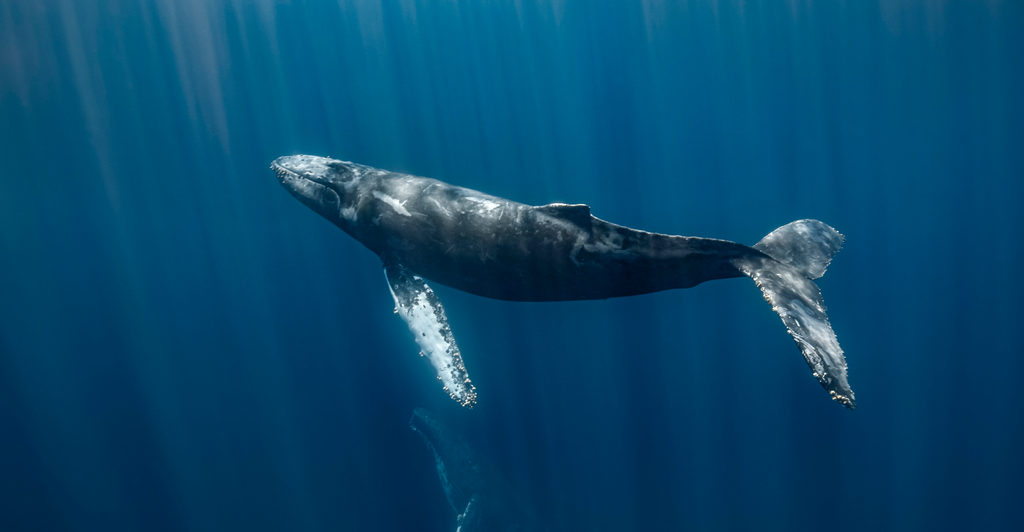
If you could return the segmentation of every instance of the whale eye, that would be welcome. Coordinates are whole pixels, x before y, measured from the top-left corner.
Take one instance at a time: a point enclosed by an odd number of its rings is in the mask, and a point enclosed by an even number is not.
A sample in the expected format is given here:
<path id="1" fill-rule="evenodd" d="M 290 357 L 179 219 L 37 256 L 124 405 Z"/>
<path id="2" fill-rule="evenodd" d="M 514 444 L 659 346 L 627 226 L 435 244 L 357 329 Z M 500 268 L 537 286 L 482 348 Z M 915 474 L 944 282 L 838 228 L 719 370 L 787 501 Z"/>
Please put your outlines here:
<path id="1" fill-rule="evenodd" d="M 340 201 L 339 197 L 335 191 L 329 188 L 325 188 L 321 191 L 320 196 L 321 202 L 326 205 L 337 205 Z"/>

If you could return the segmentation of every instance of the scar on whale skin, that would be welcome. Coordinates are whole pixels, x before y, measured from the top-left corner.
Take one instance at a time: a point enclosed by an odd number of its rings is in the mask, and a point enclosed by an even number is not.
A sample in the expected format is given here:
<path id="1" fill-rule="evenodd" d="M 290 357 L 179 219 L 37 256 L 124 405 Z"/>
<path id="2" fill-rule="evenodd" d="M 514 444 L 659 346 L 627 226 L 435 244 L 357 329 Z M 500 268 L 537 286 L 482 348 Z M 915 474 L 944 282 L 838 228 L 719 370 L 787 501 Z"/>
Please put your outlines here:
<path id="1" fill-rule="evenodd" d="M 432 179 L 385 171 L 349 162 L 308 155 L 281 157 L 270 164 L 279 181 L 295 197 L 380 256 L 398 313 L 405 321 L 448 394 L 462 405 L 472 407 L 477 397 L 440 301 L 426 281 L 434 282 L 484 297 L 510 301 L 558 301 L 607 299 L 696 286 L 706 281 L 746 276 L 752 278 L 794 339 L 813 375 L 835 400 L 852 410 L 855 406 L 854 394 L 848 383 L 846 360 L 828 320 L 821 294 L 813 280 L 821 277 L 845 238 L 834 229 L 817 220 L 798 220 L 774 230 L 754 246 L 716 239 L 658 234 L 612 224 L 590 215 L 590 206 L 558 203 L 541 206 L 526 205 Z"/>

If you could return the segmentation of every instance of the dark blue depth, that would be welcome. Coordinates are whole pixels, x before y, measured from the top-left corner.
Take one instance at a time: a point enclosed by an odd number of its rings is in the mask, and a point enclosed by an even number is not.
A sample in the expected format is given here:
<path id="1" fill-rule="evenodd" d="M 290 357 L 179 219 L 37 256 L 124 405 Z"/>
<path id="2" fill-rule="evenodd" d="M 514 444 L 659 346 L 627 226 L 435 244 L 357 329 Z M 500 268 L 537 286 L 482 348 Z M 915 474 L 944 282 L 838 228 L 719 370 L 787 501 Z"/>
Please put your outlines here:
<path id="1" fill-rule="evenodd" d="M 414 407 L 427 407 L 493 462 L 554 531 L 745 530 L 915 531 L 1011 530 L 1024 520 L 1024 425 L 1021 287 L 1024 141 L 1024 3 L 1012 1 L 744 2 L 736 1 L 433 0 L 249 1 L 200 0 L 7 0 L 0 4 L 0 531 L 455 530 L 455 515 L 442 494 L 431 454 L 408 425 Z M 273 157 L 297 153 L 325 155 L 443 180 L 526 203 L 588 203 L 597 217 L 639 229 L 755 243 L 770 230 L 796 219 L 817 218 L 845 233 L 848 242 L 819 283 L 847 360 L 859 409 L 850 412 L 828 400 L 778 320 L 749 279 L 718 281 L 691 289 L 618 300 L 549 304 L 505 303 L 437 287 L 478 392 L 479 406 L 469 412 L 447 398 L 397 315 L 377 257 L 288 195 L 267 168 Z"/>

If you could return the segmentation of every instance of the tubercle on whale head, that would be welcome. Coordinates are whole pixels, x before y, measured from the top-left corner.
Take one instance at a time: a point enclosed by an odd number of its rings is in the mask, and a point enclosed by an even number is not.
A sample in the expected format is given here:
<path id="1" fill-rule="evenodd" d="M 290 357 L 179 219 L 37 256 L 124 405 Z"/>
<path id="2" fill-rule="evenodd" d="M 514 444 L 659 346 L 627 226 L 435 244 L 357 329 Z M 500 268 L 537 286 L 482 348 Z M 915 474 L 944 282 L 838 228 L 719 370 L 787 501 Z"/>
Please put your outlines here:
<path id="1" fill-rule="evenodd" d="M 833 390 L 828 390 L 830 395 L 833 400 L 838 402 L 850 410 L 854 410 L 856 408 L 856 404 L 852 392 L 848 395 L 842 394 L 837 392 Z"/>
<path id="2" fill-rule="evenodd" d="M 277 158 L 270 165 L 282 186 L 301 202 L 337 225 L 343 227 L 354 218 L 354 209 L 350 204 L 356 195 L 354 190 L 364 172 L 364 167 L 349 162 L 323 157 L 307 155 L 296 155 Z"/>

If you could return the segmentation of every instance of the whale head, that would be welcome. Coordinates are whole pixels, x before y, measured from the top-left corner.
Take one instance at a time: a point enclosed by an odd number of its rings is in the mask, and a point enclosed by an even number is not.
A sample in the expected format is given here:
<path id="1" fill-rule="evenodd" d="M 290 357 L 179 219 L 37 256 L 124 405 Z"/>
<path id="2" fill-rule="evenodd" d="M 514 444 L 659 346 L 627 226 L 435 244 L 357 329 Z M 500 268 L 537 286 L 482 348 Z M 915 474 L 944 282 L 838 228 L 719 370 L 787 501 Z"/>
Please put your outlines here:
<path id="1" fill-rule="evenodd" d="M 270 167 L 275 173 L 280 183 L 295 197 L 313 210 L 342 228 L 355 219 L 354 201 L 358 193 L 356 187 L 363 173 L 364 167 L 349 162 L 311 155 L 292 155 L 278 158 L 272 162 Z"/>

